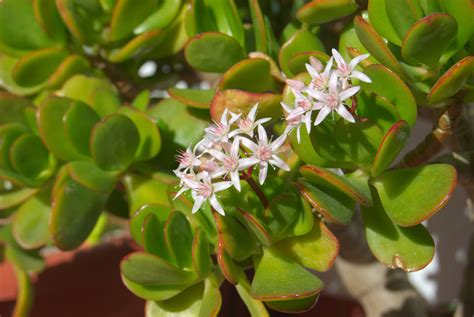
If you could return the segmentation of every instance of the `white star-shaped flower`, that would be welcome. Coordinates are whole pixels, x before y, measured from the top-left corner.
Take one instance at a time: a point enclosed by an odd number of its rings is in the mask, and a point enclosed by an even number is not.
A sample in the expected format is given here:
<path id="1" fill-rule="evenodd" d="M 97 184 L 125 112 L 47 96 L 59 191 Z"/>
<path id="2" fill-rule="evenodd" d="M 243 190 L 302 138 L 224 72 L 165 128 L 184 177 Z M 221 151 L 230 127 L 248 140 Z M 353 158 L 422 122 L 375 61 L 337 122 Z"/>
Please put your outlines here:
<path id="1" fill-rule="evenodd" d="M 221 117 L 219 122 L 215 121 L 212 125 L 205 129 L 206 134 L 206 138 L 216 143 L 225 142 L 229 141 L 229 134 L 232 124 L 239 119 L 240 115 L 241 114 L 237 115 L 231 112 L 226 108 L 223 113 Z M 231 114 L 231 120 L 228 119 L 229 114 Z"/>
<path id="2" fill-rule="evenodd" d="M 336 49 L 332 49 L 332 53 L 336 62 L 337 66 L 337 71 L 340 77 L 343 81 L 343 89 L 346 88 L 348 79 L 351 78 L 355 78 L 363 82 L 371 83 L 371 79 L 365 74 L 359 71 L 354 70 L 360 62 L 364 60 L 370 56 L 369 54 L 360 55 L 352 59 L 348 64 Z"/>
<path id="3" fill-rule="evenodd" d="M 192 209 L 192 213 L 197 212 L 208 199 L 210 204 L 216 211 L 222 215 L 226 215 L 216 196 L 216 193 L 227 189 L 232 186 L 232 182 L 228 181 L 224 181 L 215 183 L 212 183 L 212 180 L 208 173 L 204 172 L 201 178 L 193 180 L 192 179 L 184 178 L 183 180 L 187 187 L 191 188 L 191 194 L 194 200 L 194 204 Z"/>
<path id="4" fill-rule="evenodd" d="M 321 73 L 322 67 L 322 63 L 314 57 L 310 57 L 310 64 L 305 64 L 306 68 L 308 72 L 312 78 L 312 80 L 309 86 L 309 89 L 325 90 L 328 86 L 331 74 L 333 71 L 332 66 L 333 68 L 333 58 L 331 57 L 327 63 L 323 71 Z"/>
<path id="5" fill-rule="evenodd" d="M 338 73 L 333 72 L 330 79 L 328 87 L 328 93 L 313 89 L 308 89 L 307 93 L 318 101 L 315 104 L 315 108 L 319 108 L 320 110 L 314 123 L 315 126 L 320 124 L 329 114 L 335 111 L 346 120 L 353 123 L 355 122 L 354 118 L 350 112 L 346 108 L 344 104 L 345 100 L 355 95 L 360 90 L 360 86 L 354 86 L 344 90 L 340 91 L 338 80 Z"/>
<path id="6" fill-rule="evenodd" d="M 184 172 L 185 172 L 194 167 L 198 166 L 202 163 L 201 162 L 197 155 L 195 155 L 195 151 L 191 150 L 190 146 L 184 151 L 180 151 L 176 157 L 179 164 L 177 170 Z"/>
<path id="7" fill-rule="evenodd" d="M 263 124 L 271 120 L 271 118 L 263 118 L 256 120 L 256 117 L 259 104 L 257 102 L 252 108 L 247 115 L 240 118 L 237 122 L 238 128 L 234 130 L 229 133 L 229 139 L 239 134 L 245 134 L 252 138 L 254 134 L 254 130 L 258 125 Z"/>
<path id="8" fill-rule="evenodd" d="M 246 138 L 242 139 L 242 144 L 253 152 L 251 157 L 242 159 L 244 166 L 251 166 L 259 163 L 259 183 L 263 184 L 267 176 L 268 169 L 268 165 L 276 166 L 286 171 L 290 170 L 289 166 L 276 155 L 280 152 L 279 150 L 286 138 L 285 133 L 272 142 L 269 142 L 266 132 L 262 125 L 258 125 L 258 139 L 256 143 Z"/>
<path id="9" fill-rule="evenodd" d="M 307 112 L 301 111 L 301 108 L 292 108 L 283 102 L 280 102 L 286 114 L 285 119 L 287 125 L 285 129 L 284 134 L 289 134 L 292 130 L 296 129 L 297 133 L 297 142 L 300 143 L 300 130 L 302 125 L 305 124 L 307 132 L 310 133 L 311 129 L 311 116 L 312 112 Z"/>

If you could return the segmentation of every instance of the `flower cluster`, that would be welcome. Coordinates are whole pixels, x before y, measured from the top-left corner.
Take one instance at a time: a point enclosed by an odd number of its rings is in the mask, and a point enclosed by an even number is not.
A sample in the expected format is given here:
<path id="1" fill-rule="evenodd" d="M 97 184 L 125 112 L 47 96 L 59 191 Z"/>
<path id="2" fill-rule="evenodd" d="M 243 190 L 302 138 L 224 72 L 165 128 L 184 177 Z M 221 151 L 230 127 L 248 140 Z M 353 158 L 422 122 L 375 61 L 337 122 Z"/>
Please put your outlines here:
<path id="1" fill-rule="evenodd" d="M 289 171 L 289 166 L 277 156 L 286 138 L 286 133 L 274 140 L 269 139 L 265 130 L 262 125 L 272 119 L 268 118 L 256 119 L 257 115 L 258 104 L 256 104 L 247 115 L 236 114 L 226 109 L 218 122 L 215 122 L 205 129 L 205 136 L 193 149 L 189 148 L 178 155 L 179 166 L 174 172 L 180 179 L 180 189 L 174 198 L 189 190 L 194 201 L 192 212 L 198 211 L 207 200 L 211 205 L 220 214 L 224 215 L 224 211 L 217 198 L 216 193 L 233 186 L 239 191 L 241 190 L 241 178 L 248 178 L 255 167 L 259 169 L 259 183 L 263 184 L 267 176 L 269 166 L 276 167 Z"/>
<path id="2" fill-rule="evenodd" d="M 355 122 L 354 118 L 350 111 L 346 108 L 345 102 L 358 93 L 360 87 L 351 84 L 353 79 L 369 83 L 371 82 L 370 78 L 362 72 L 355 70 L 356 66 L 370 55 L 367 54 L 358 56 L 347 63 L 336 49 L 332 49 L 333 56 L 329 59 L 325 67 L 320 61 L 313 57 L 310 58 L 310 64 L 306 64 L 306 68 L 311 77 L 311 82 L 307 85 L 301 81 L 293 80 L 287 80 L 288 85 L 290 86 L 295 97 L 294 107 L 291 107 L 283 102 L 281 104 L 285 112 L 285 118 L 287 125 L 285 132 L 287 134 L 296 129 L 298 144 L 300 141 L 300 127 L 305 124 L 308 133 L 310 133 L 312 122 L 312 115 L 313 111 L 319 111 L 314 122 L 314 126 L 319 125 L 330 113 L 337 112 L 341 117 L 350 122 Z"/>

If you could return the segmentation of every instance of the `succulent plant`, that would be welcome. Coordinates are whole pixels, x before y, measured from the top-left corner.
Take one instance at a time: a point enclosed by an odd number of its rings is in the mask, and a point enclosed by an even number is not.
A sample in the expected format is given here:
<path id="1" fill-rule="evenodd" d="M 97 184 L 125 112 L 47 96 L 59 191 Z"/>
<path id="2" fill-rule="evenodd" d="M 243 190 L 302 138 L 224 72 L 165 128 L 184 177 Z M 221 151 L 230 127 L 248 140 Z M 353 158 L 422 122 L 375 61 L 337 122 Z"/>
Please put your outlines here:
<path id="1" fill-rule="evenodd" d="M 457 173 L 453 165 L 429 162 L 451 133 L 464 102 L 472 101 L 474 10 L 470 0 L 436 1 L 410 0 L 399 1 L 369 0 L 367 13 L 362 1 L 346 0 L 291 1 L 175 0 L 133 2 L 128 0 L 5 0 L 0 5 L 0 88 L 0 160 L 1 193 L 0 198 L 0 238 L 6 257 L 17 269 L 22 293 L 15 316 L 26 316 L 30 310 L 32 290 L 29 274 L 44 268 L 40 250 L 51 243 L 64 251 L 74 249 L 103 229 L 104 211 L 129 220 L 130 235 L 141 249 L 125 257 L 120 266 L 123 283 L 135 295 L 147 300 L 146 316 L 217 316 L 222 302 L 220 287 L 225 280 L 233 284 L 252 316 L 268 316 L 267 308 L 283 312 L 300 312 L 313 308 L 325 284 L 311 271 L 329 271 L 341 249 L 332 227 L 350 225 L 355 212 L 361 212 L 367 244 L 377 260 L 388 267 L 416 272 L 429 264 L 435 253 L 434 241 L 423 223 L 446 205 L 456 186 Z M 418 117 L 418 107 L 443 108 L 431 134 L 412 152 L 399 159 Z M 169 65 L 183 58 L 191 68 L 171 79 L 138 77 L 138 69 L 147 61 Z M 219 82 L 208 89 L 199 89 L 195 82 L 205 77 L 212 72 Z M 157 102 L 147 89 L 167 88 L 168 97 Z M 181 75 L 191 88 L 172 87 Z"/>

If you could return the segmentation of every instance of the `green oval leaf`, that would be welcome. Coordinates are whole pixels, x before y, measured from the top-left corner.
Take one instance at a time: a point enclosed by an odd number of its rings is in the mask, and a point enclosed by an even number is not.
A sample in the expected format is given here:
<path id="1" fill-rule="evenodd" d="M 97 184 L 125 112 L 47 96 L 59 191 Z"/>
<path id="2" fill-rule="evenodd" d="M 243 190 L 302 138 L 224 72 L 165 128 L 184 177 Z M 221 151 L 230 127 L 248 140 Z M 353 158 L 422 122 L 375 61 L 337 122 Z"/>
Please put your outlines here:
<path id="1" fill-rule="evenodd" d="M 92 156 L 99 167 L 105 170 L 118 171 L 125 170 L 132 162 L 139 145 L 140 139 L 139 133 L 133 121 L 124 115 L 114 114 L 105 118 L 95 126 L 92 133 L 90 146 Z"/>
<path id="2" fill-rule="evenodd" d="M 257 266 L 254 278 L 253 278 L 250 291 L 251 295 L 254 299 L 268 301 L 293 299 L 310 297 L 318 293 L 322 290 L 324 283 L 313 274 L 306 270 L 300 265 L 286 258 L 279 254 L 274 250 L 265 248 L 263 251 L 263 256 Z"/>
<path id="3" fill-rule="evenodd" d="M 117 0 L 112 13 L 108 37 L 110 41 L 117 41 L 123 39 L 132 34 L 132 31 L 156 8 L 158 1 L 156 0 L 145 0 L 140 2 L 140 5 L 136 5 L 136 2 L 132 0 Z"/>
<path id="4" fill-rule="evenodd" d="M 193 267 L 197 274 L 202 277 L 209 275 L 214 265 L 211 258 L 211 252 L 208 240 L 205 233 L 201 230 L 197 229 L 194 234 L 192 246 L 192 259 Z"/>
<path id="5" fill-rule="evenodd" d="M 390 21 L 387 14 L 386 5 L 386 0 L 370 0 L 368 3 L 368 14 L 370 22 L 373 27 L 380 35 L 396 45 L 401 46 L 402 41 L 402 37 L 399 36 L 394 27 Z M 429 0 L 430 2 L 434 1 Z"/>
<path id="6" fill-rule="evenodd" d="M 265 302 L 266 305 L 272 309 L 281 312 L 291 314 L 299 313 L 303 313 L 311 310 L 316 304 L 319 298 L 319 294 L 313 296 L 301 299 L 288 300 L 276 301 Z"/>
<path id="7" fill-rule="evenodd" d="M 176 285 L 144 285 L 137 283 L 133 282 L 125 277 L 122 273 L 121 275 L 122 281 L 127 288 L 135 295 L 139 297 L 147 300 L 156 301 L 161 301 L 169 299 L 177 295 L 190 286 L 188 284 Z"/>
<path id="8" fill-rule="evenodd" d="M 252 236 L 248 232 L 245 227 L 230 215 L 222 216 L 214 212 L 214 217 L 216 222 L 219 238 L 222 242 L 225 249 L 232 258 L 239 261 L 246 259 L 254 253 L 256 248 L 256 243 Z"/>
<path id="9" fill-rule="evenodd" d="M 159 7 L 134 29 L 134 34 L 140 34 L 149 31 L 153 29 L 163 29 L 170 25 L 178 14 L 181 7 L 182 0 L 165 0 L 159 3 Z"/>
<path id="10" fill-rule="evenodd" d="M 233 65 L 245 57 L 243 49 L 240 45 L 234 38 L 222 33 L 214 32 L 206 32 L 197 35 L 189 40 L 185 47 L 185 56 L 188 63 L 194 68 L 200 71 L 209 72 L 223 73 Z"/>
<path id="11" fill-rule="evenodd" d="M 179 268 L 192 268 L 192 253 L 193 237 L 190 225 L 186 217 L 183 213 L 176 211 L 172 211 L 164 225 L 164 230 L 165 242 L 169 251 Z"/>
<path id="12" fill-rule="evenodd" d="M 178 101 L 191 107 L 202 109 L 208 109 L 213 98 L 215 94 L 214 90 L 208 90 L 186 89 L 171 88 L 167 90 L 170 97 Z"/>
<path id="13" fill-rule="evenodd" d="M 422 15 L 421 7 L 418 2 L 418 0 L 401 0 L 395 1 L 385 0 L 385 5 L 386 13 L 391 24 L 392 24 L 393 28 L 400 38 L 404 38 L 408 31 L 412 26 L 416 22 L 421 19 Z"/>
<path id="14" fill-rule="evenodd" d="M 71 55 L 66 57 L 59 66 L 49 78 L 47 82 L 47 87 L 53 89 L 61 87 L 66 81 L 68 79 L 74 75 L 85 72 L 89 69 L 90 66 L 88 61 L 83 57 L 79 55 Z"/>
<path id="15" fill-rule="evenodd" d="M 157 204 L 145 204 L 138 209 L 131 215 L 129 223 L 129 227 L 130 233 L 132 237 L 139 245 L 143 245 L 142 232 L 142 228 L 146 217 L 150 214 L 152 214 L 156 216 L 158 220 L 162 223 L 166 220 L 172 209 L 170 206 L 163 205 Z"/>
<path id="16" fill-rule="evenodd" d="M 111 192 L 113 189 L 118 179 L 113 175 L 104 171 L 97 167 L 94 163 L 85 161 L 77 161 L 75 162 L 71 162 L 66 165 L 67 170 L 70 177 L 80 184 L 92 190 L 102 192 Z"/>
<path id="17" fill-rule="evenodd" d="M 372 168 L 372 177 L 377 177 L 378 176 L 387 169 L 406 144 L 410 135 L 410 129 L 406 121 L 401 120 L 396 123 L 388 130 L 384 136 L 380 145 L 377 151 Z"/>
<path id="18" fill-rule="evenodd" d="M 307 165 L 300 167 L 300 172 L 310 183 L 327 187 L 337 190 L 344 193 L 349 197 L 363 205 L 372 205 L 372 199 L 369 188 L 367 183 L 368 177 L 360 174 L 356 171 L 352 178 L 350 175 L 342 176 L 336 174 L 326 169 L 310 165 Z"/>
<path id="19" fill-rule="evenodd" d="M 451 165 L 445 164 L 434 164 L 421 167 L 403 169 L 386 172 L 374 179 L 372 183 L 378 191 L 382 204 L 387 213 L 394 222 L 401 226 L 414 226 L 429 218 L 443 207 L 448 201 L 452 195 L 457 182 L 457 174 L 455 169 Z"/>
<path id="20" fill-rule="evenodd" d="M 297 17 L 300 21 L 304 23 L 315 24 L 320 24 L 328 22 L 351 14 L 355 12 L 358 8 L 358 6 L 354 0 L 322 0 L 318 1 L 314 1 L 307 4 L 301 8 L 297 12 Z"/>
<path id="21" fill-rule="evenodd" d="M 398 268 L 402 269 L 407 272 L 419 270 L 423 268 L 430 263 L 435 251 L 433 240 L 429 233 L 424 226 L 420 224 L 413 227 L 405 228 L 399 226 L 394 223 L 385 212 L 378 198 L 376 193 L 374 193 L 375 201 L 372 207 L 361 206 L 362 215 L 364 220 L 366 237 L 370 249 L 376 258 L 385 265 L 393 269 Z"/>
<path id="22" fill-rule="evenodd" d="M 26 249 L 36 249 L 46 244 L 49 239 L 48 225 L 51 207 L 47 200 L 41 198 L 41 197 L 36 196 L 31 198 L 19 207 L 15 214 L 12 226 L 12 231 L 13 235 L 20 246 Z"/>
<path id="23" fill-rule="evenodd" d="M 143 54 L 151 52 L 155 48 L 160 46 L 161 43 L 165 41 L 166 33 L 162 30 L 154 30 L 141 34 L 135 37 L 123 46 L 117 49 L 112 50 L 107 56 L 108 60 L 114 63 L 120 63 Z"/>
<path id="24" fill-rule="evenodd" d="M 15 170 L 22 175 L 31 178 L 43 178 L 49 176 L 50 173 L 48 171 L 53 163 L 50 161 L 51 157 L 38 136 L 31 134 L 24 134 L 16 139 L 13 143 L 10 149 L 10 162 Z"/>
<path id="25" fill-rule="evenodd" d="M 81 102 L 74 102 L 64 114 L 63 119 L 64 130 L 67 138 L 77 151 L 83 155 L 90 155 L 90 148 L 89 142 L 92 131 L 95 125 L 100 119 L 97 113 L 92 108 Z"/>
<path id="26" fill-rule="evenodd" d="M 0 210 L 4 210 L 18 205 L 25 201 L 29 198 L 37 193 L 38 189 L 34 188 L 20 188 L 20 189 L 5 193 L 0 194 Z"/>
<path id="27" fill-rule="evenodd" d="M 196 279 L 196 275 L 192 272 L 182 270 L 175 267 L 166 262 L 162 259 L 156 256 L 142 252 L 134 252 L 125 257 L 120 264 L 121 273 L 128 279 L 133 282 L 147 286 L 172 285 L 180 285 L 192 283 Z"/>
<path id="28" fill-rule="evenodd" d="M 450 97 L 454 96 L 457 92 L 461 90 L 464 85 L 471 75 L 474 70 L 474 56 L 468 56 L 456 63 L 443 74 L 433 86 L 428 94 L 427 98 L 430 103 L 435 103 L 443 100 Z"/>
<path id="29" fill-rule="evenodd" d="M 424 18 L 416 22 L 408 31 L 403 41 L 401 52 L 404 59 L 408 62 L 414 64 L 421 63 L 430 66 L 435 66 L 438 62 L 442 54 L 454 39 L 458 29 L 456 20 L 450 16 L 446 14 L 435 13 Z"/>

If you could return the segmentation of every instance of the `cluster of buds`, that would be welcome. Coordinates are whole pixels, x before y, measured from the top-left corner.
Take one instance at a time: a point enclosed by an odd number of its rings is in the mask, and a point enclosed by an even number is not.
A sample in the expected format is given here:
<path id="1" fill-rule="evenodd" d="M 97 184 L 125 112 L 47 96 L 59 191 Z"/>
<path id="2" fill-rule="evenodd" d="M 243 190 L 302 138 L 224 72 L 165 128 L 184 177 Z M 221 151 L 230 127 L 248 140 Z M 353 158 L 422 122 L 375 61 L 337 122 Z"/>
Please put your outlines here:
<path id="1" fill-rule="evenodd" d="M 202 140 L 196 144 L 193 149 L 189 148 L 178 155 L 179 166 L 174 172 L 180 179 L 180 189 L 174 198 L 189 190 L 194 201 L 192 212 L 198 211 L 207 200 L 219 214 L 224 215 L 224 211 L 217 198 L 216 193 L 234 186 L 239 192 L 241 188 L 241 178 L 251 177 L 251 172 L 258 167 L 259 172 L 258 177 L 259 183 L 263 184 L 267 176 L 269 166 L 276 167 L 289 171 L 289 166 L 277 156 L 288 135 L 284 134 L 274 140 L 269 139 L 262 124 L 269 122 L 271 118 L 256 119 L 257 115 L 258 105 L 256 104 L 247 115 L 236 114 L 226 109 L 218 122 L 215 122 L 205 129 L 205 134 Z"/>
<path id="2" fill-rule="evenodd" d="M 314 122 L 314 126 L 319 125 L 330 113 L 334 116 L 334 111 L 338 113 L 341 117 L 350 122 L 355 122 L 354 118 L 350 111 L 346 108 L 346 102 L 360 91 L 360 87 L 352 84 L 354 79 L 364 82 L 371 83 L 370 77 L 355 69 L 358 64 L 369 56 L 368 54 L 358 56 L 347 63 L 336 49 L 332 49 L 332 55 L 325 67 L 320 61 L 313 57 L 310 57 L 310 64 L 306 64 L 306 68 L 311 77 L 311 82 L 307 85 L 301 81 L 293 80 L 287 80 L 288 85 L 290 86 L 295 98 L 294 108 L 282 102 L 282 106 L 285 112 L 285 118 L 287 125 L 285 132 L 287 134 L 296 129 L 298 144 L 300 141 L 300 129 L 304 124 L 308 133 L 311 131 L 313 111 L 319 111 Z"/>

